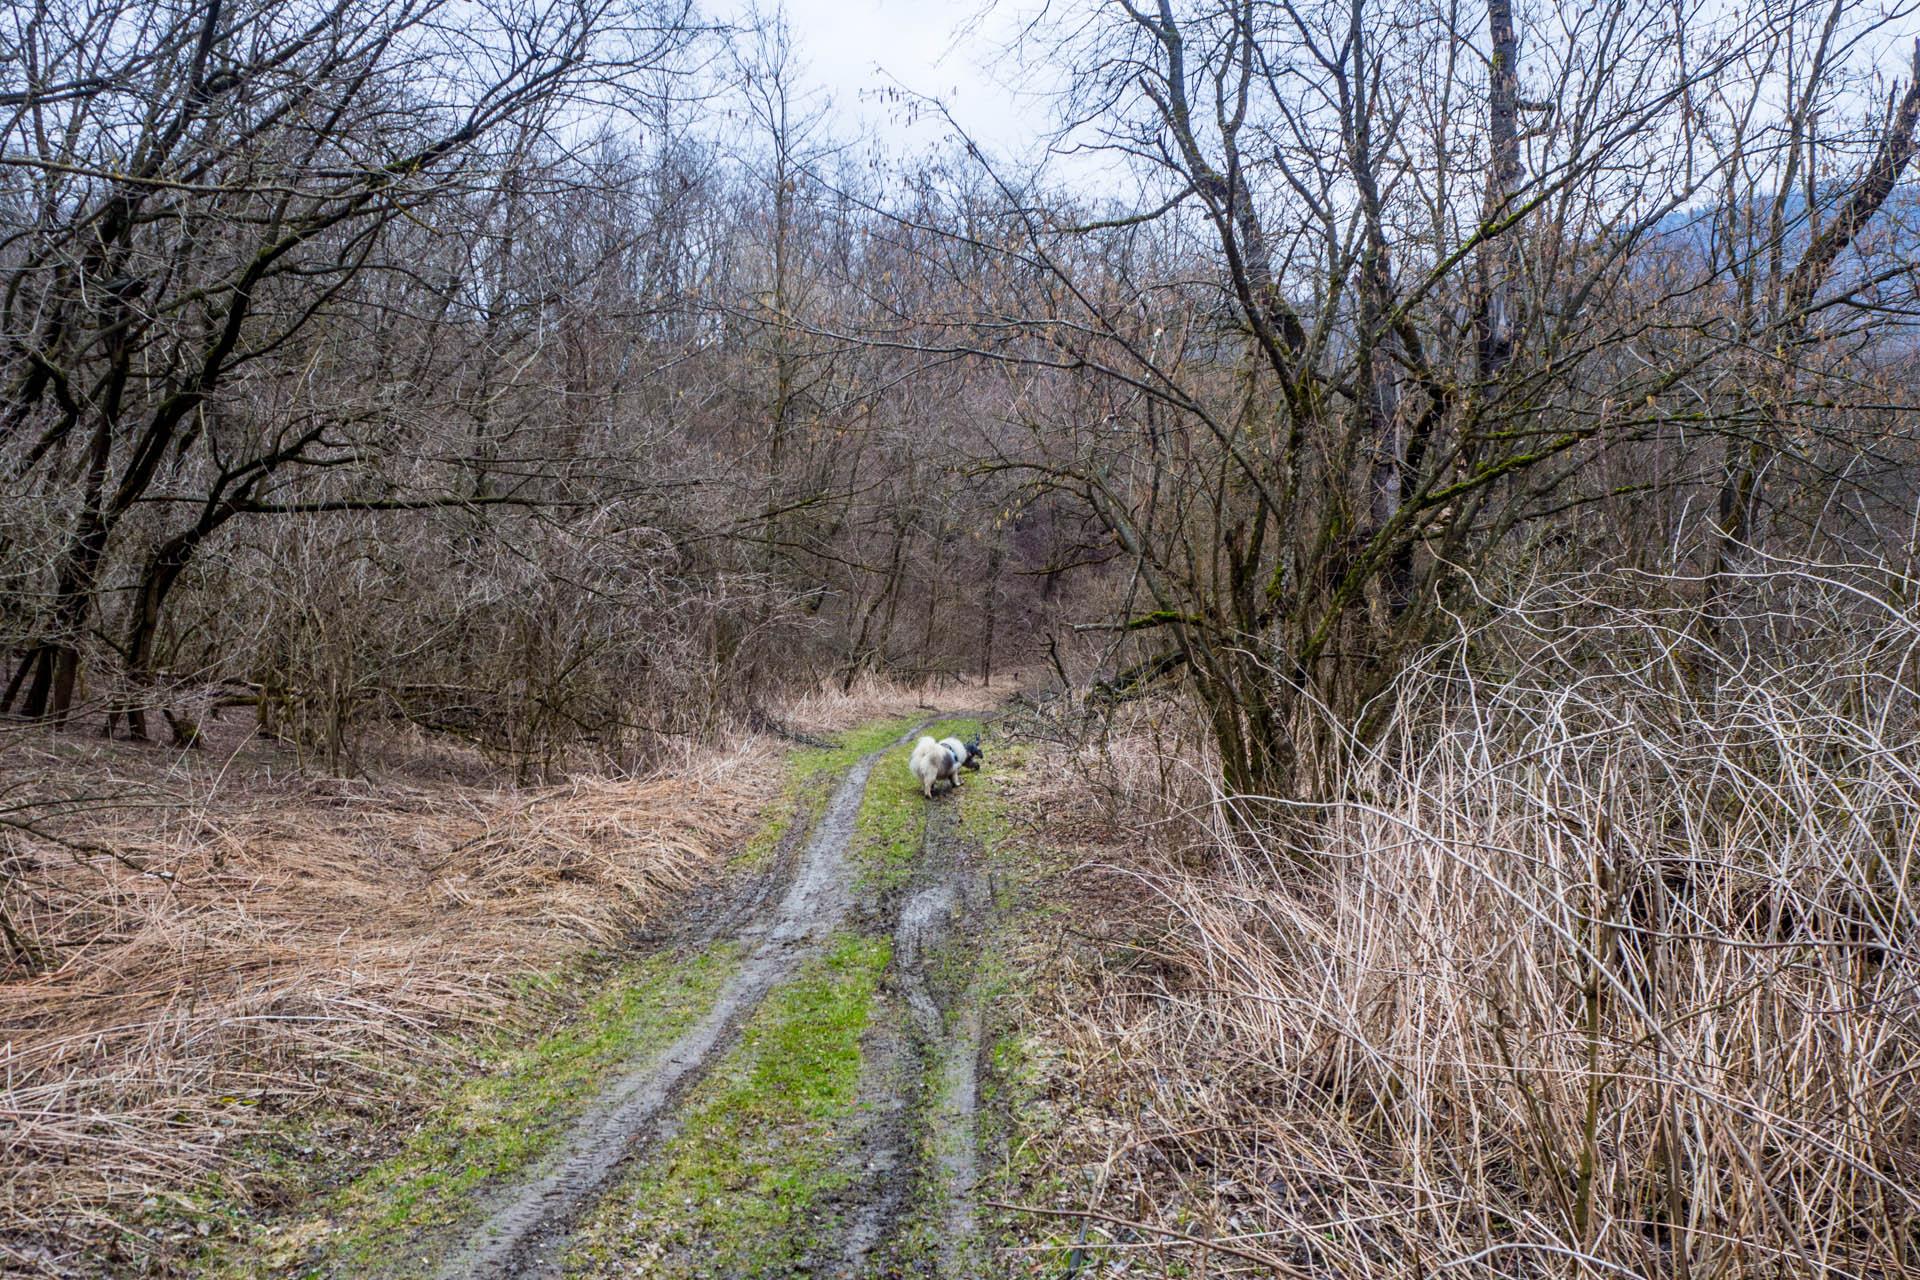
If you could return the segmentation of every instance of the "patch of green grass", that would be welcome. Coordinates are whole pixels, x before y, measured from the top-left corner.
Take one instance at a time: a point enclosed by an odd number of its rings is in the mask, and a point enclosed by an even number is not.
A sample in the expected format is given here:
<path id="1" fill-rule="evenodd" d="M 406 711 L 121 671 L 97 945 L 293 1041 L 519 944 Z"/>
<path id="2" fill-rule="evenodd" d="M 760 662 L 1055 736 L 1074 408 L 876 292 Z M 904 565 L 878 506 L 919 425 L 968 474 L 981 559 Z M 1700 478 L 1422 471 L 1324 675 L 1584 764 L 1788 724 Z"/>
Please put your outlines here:
<path id="1" fill-rule="evenodd" d="M 919 720 L 909 717 L 874 721 L 859 728 L 833 735 L 834 745 L 824 748 L 804 748 L 796 750 L 790 755 L 790 770 L 795 781 L 802 784 L 815 783 L 842 772 L 871 752 L 885 747 L 915 727 Z"/>
<path id="2" fill-rule="evenodd" d="M 794 790 L 790 785 L 769 817 L 749 840 L 732 856 L 731 865 L 742 872 L 754 874 L 767 870 L 784 840 L 800 819 L 809 822 L 818 813 L 810 814 L 798 804 Z"/>
<path id="3" fill-rule="evenodd" d="M 801 747 L 788 753 L 786 761 L 787 785 L 769 820 L 734 857 L 733 865 L 751 874 L 766 870 L 787 835 L 797 827 L 810 826 L 821 814 L 830 793 L 830 782 L 868 753 L 886 746 L 913 728 L 917 722 L 912 719 L 886 719 L 834 735 L 833 745 L 817 748 Z"/>
<path id="4" fill-rule="evenodd" d="M 551 1149 L 566 1127 L 598 1095 L 607 1075 L 621 1064 L 657 1053 L 683 1034 L 708 1007 L 739 959 L 738 947 L 725 943 L 696 956 L 658 955 L 620 967 L 567 1026 L 522 1050 L 491 1046 L 481 1052 L 484 1074 L 455 1085 L 399 1151 L 332 1196 L 319 1214 L 285 1224 L 234 1257 L 208 1260 L 201 1274 L 214 1277 L 251 1276 L 295 1267 L 301 1275 L 375 1275 L 414 1271 L 412 1248 L 404 1266 L 396 1253 L 427 1234 L 479 1215 L 481 1186 L 522 1172 Z"/>
<path id="5" fill-rule="evenodd" d="M 1030 748 L 1024 743 L 996 743 L 980 778 L 985 785 L 968 789 L 964 811 L 968 833 L 979 845 L 983 856 L 998 874 L 1027 868 L 1032 860 L 1014 844 L 1012 815 L 1005 793 L 1014 786 L 1027 763 Z"/>
<path id="6" fill-rule="evenodd" d="M 1062 1171 L 1046 1172 L 1039 1152 L 1057 1144 L 1065 1117 L 1060 1105 L 1046 1096 L 1050 1057 L 1056 1051 L 1023 1029 L 1003 1025 L 988 1041 L 986 1070 L 982 1072 L 977 1116 L 982 1162 L 978 1198 L 1009 1203 L 1054 1204 L 1068 1188 Z M 1064 1269 L 1069 1242 L 1057 1235 L 1059 1220 L 1007 1210 L 982 1210 L 981 1225 L 991 1237 L 1034 1244 L 1051 1240 L 1062 1248 L 1050 1264 L 1055 1271 Z"/>
<path id="7" fill-rule="evenodd" d="M 850 854 L 859 875 L 858 885 L 862 890 L 883 893 L 898 889 L 910 879 L 922 846 L 929 803 L 906 767 L 914 744 L 905 742 L 878 762 L 862 801 Z M 927 736 L 969 738 L 983 731 L 979 721 L 972 719 L 941 720 L 925 730 Z M 969 804 L 969 793 L 979 788 L 963 784 L 957 797 L 941 791 L 936 802 Z"/>
<path id="8" fill-rule="evenodd" d="M 905 775 L 906 748 L 882 760 L 862 800 L 849 853 L 857 874 L 856 887 L 881 894 L 902 887 L 910 878 L 921 848 L 927 817 L 927 802 L 916 787 L 893 785 L 894 772 Z"/>
<path id="9" fill-rule="evenodd" d="M 569 1277 L 640 1274 L 762 1275 L 795 1265 L 809 1250 L 820 1199 L 862 1175 L 842 1162 L 861 1074 L 861 1041 L 891 949 L 888 939 L 843 934 L 792 982 L 772 992 L 745 1030 L 741 1044 L 688 1102 L 679 1134 L 601 1202 L 582 1225 L 563 1265 Z"/>

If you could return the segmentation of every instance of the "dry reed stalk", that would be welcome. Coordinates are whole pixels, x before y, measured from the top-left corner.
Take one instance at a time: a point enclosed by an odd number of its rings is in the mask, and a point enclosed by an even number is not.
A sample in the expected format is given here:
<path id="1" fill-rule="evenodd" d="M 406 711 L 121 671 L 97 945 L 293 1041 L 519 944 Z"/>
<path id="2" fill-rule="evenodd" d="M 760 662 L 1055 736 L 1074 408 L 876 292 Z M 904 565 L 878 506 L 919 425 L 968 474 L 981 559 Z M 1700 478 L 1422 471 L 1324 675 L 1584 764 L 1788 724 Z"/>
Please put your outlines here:
<path id="1" fill-rule="evenodd" d="M 1174 938 L 1152 968 L 1085 961 L 1052 1019 L 1071 1048 L 1058 1077 L 1107 1121 L 1052 1153 L 1061 1165 L 1109 1164 L 1099 1197 L 1068 1206 L 1175 1229 L 1217 1212 L 1242 1242 L 1316 1274 L 1744 1277 L 1920 1275 L 1920 718 L 1904 661 L 1920 641 L 1912 584 L 1868 590 L 1852 572 L 1796 569 L 1753 585 L 1754 613 L 1725 621 L 1711 646 L 1680 609 L 1618 580 L 1563 585 L 1429 656 L 1401 686 L 1395 734 L 1353 759 L 1344 799 L 1304 814 L 1292 848 L 1249 846 L 1215 822 L 1204 867 L 1162 839 L 1158 857 L 1109 859 L 1108 876 L 1151 888 Z M 1136 932 L 1159 928 L 1154 912 L 1134 907 Z M 1121 1274 L 1159 1274 L 1114 1255 Z"/>
<path id="2" fill-rule="evenodd" d="M 213 1184 L 244 1195 L 248 1168 L 232 1155 L 265 1116 L 316 1105 L 389 1107 L 409 1099 L 420 1063 L 454 1051 L 445 1033 L 462 1025 L 518 1021 L 537 1011 L 516 997 L 517 979 L 595 947 L 613 947 L 711 871 L 717 854 L 747 835 L 779 785 L 751 740 L 699 754 L 672 775 L 631 780 L 581 779 L 527 793 L 451 781 L 370 783 L 289 776 L 277 749 L 217 727 L 212 751 L 187 755 L 38 734 L 20 736 L 0 758 L 0 786 L 50 833 L 113 853 L 80 853 L 15 830 L 4 830 L 5 910 L 35 954 L 14 957 L 0 988 L 0 1235 L 13 1265 L 53 1273 L 87 1258 L 111 1268 L 106 1242 L 149 1207 L 164 1218 L 168 1198 Z"/>

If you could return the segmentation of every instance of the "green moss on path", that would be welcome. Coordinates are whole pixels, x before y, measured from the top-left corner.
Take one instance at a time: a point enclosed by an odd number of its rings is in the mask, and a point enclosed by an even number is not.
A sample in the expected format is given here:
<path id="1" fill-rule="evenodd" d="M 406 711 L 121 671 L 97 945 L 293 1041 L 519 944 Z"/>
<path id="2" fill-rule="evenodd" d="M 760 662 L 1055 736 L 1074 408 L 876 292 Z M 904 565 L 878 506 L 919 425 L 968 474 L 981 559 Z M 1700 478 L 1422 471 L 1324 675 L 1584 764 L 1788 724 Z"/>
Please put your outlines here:
<path id="1" fill-rule="evenodd" d="M 861 1068 L 861 1042 L 890 953 L 888 940 L 844 933 L 791 983 L 776 989 L 747 1026 L 739 1046 L 687 1101 L 679 1134 L 604 1199 L 580 1226 L 563 1268 L 569 1277 L 771 1274 L 798 1264 L 818 1242 L 816 1212 L 824 1197 L 847 1186 L 853 1175 L 837 1158 L 849 1141 Z"/>

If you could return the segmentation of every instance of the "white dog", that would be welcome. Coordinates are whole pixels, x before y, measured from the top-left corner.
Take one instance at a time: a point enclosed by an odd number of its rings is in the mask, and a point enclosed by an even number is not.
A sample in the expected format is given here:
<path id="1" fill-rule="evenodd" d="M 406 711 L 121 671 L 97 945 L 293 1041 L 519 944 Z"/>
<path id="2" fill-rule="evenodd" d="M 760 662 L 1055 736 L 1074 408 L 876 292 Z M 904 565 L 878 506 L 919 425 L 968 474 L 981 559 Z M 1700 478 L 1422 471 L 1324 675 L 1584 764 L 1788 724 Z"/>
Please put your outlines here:
<path id="1" fill-rule="evenodd" d="M 919 783 L 926 798 L 931 800 L 936 782 L 947 781 L 952 789 L 959 787 L 958 772 L 962 766 L 978 770 L 983 759 L 977 738 L 966 743 L 954 737 L 940 742 L 924 735 L 916 744 L 909 761 L 910 772 Z"/>

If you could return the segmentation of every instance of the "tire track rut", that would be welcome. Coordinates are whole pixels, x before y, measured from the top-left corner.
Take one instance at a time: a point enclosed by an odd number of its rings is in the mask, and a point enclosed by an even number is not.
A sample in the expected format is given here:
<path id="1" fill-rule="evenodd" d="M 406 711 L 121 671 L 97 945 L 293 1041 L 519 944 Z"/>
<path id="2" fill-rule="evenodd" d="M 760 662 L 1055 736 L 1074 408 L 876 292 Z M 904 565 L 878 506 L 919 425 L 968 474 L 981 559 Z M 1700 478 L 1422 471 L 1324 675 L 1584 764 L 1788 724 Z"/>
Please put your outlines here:
<path id="1" fill-rule="evenodd" d="M 982 1027 L 975 960 L 964 956 L 988 911 L 988 894 L 972 863 L 970 843 L 960 834 L 956 806 L 940 805 L 930 812 L 914 877 L 900 902 L 893 931 L 892 974 L 904 1007 L 903 1028 L 919 1070 L 912 1088 L 913 1125 L 896 1115 L 881 1117 L 867 1138 L 867 1167 L 884 1172 L 871 1183 L 871 1195 L 854 1209 L 842 1238 L 838 1274 L 856 1277 L 930 1275 L 945 1280 L 972 1280 L 987 1273 L 974 1202 L 979 1173 L 977 1118 Z M 881 1072 L 898 1073 L 884 1057 L 874 1065 Z"/>

